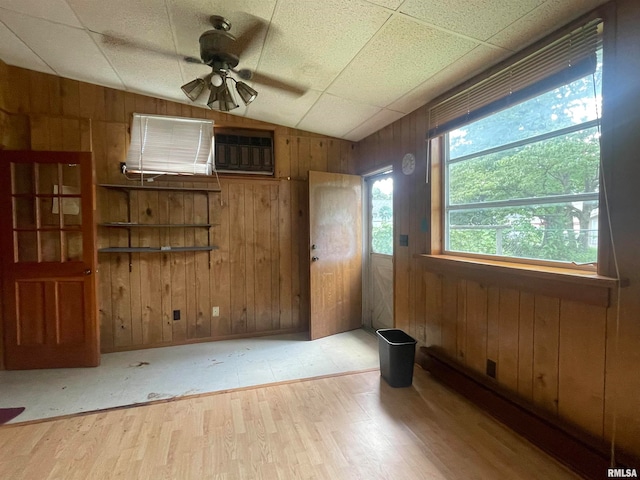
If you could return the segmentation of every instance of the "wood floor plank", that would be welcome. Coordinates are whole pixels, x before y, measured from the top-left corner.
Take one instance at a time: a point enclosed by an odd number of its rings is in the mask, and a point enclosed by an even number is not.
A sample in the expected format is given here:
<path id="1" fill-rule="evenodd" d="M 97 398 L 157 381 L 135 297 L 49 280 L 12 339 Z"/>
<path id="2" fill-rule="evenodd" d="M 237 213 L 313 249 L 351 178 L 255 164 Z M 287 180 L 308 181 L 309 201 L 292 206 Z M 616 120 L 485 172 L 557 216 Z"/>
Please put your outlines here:
<path id="1" fill-rule="evenodd" d="M 250 478 L 273 479 L 314 478 L 325 479 L 377 478 L 400 479 L 508 478 L 512 480 L 538 478 L 557 480 L 579 478 L 532 445 L 477 409 L 464 399 L 436 382 L 424 371 L 416 369 L 413 387 L 394 389 L 382 381 L 378 371 L 372 371 L 223 392 L 153 404 L 22 425 L 11 424 L 0 427 L 0 478 L 23 479 L 94 479 L 111 478 L 138 479 L 177 478 L 181 479 Z"/>

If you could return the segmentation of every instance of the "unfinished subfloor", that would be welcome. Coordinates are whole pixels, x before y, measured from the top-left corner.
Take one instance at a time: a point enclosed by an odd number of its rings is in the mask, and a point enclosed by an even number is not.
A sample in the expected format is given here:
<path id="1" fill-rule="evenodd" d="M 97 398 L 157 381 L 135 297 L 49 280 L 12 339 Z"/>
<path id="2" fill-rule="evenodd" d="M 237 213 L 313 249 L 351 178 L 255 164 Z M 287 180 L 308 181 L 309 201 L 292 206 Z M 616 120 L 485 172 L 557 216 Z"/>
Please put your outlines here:
<path id="1" fill-rule="evenodd" d="M 115 353 L 103 354 L 100 367 L 94 368 L 36 370 L 24 371 L 0 371 L 0 408 L 26 407 L 25 411 L 10 422 L 13 423 L 134 404 L 156 400 L 332 374 L 370 369 L 379 367 L 377 340 L 374 333 L 363 330 L 355 330 L 308 342 L 306 333 L 222 341 Z"/>

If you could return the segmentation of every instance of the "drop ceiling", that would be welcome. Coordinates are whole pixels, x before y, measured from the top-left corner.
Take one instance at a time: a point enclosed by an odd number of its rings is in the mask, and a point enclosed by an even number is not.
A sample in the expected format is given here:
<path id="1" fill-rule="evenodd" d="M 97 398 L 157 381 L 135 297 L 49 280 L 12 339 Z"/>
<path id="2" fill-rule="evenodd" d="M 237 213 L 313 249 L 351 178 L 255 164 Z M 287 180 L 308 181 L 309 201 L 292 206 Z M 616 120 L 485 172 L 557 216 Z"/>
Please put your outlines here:
<path id="1" fill-rule="evenodd" d="M 606 1 L 597 0 L 222 0 L 0 0 L 0 58 L 7 64 L 123 90 L 190 104 L 179 86 L 210 71 L 207 66 L 184 62 L 184 56 L 199 57 L 199 35 L 210 28 L 209 15 L 224 15 L 232 24 L 231 33 L 238 36 L 258 18 L 265 24 L 241 58 L 239 66 L 299 87 L 306 93 L 284 91 L 269 86 L 254 84 L 260 95 L 252 104 L 233 110 L 232 114 L 356 141 L 397 120 L 457 84 Z M 204 106 L 206 97 L 197 102 Z"/>

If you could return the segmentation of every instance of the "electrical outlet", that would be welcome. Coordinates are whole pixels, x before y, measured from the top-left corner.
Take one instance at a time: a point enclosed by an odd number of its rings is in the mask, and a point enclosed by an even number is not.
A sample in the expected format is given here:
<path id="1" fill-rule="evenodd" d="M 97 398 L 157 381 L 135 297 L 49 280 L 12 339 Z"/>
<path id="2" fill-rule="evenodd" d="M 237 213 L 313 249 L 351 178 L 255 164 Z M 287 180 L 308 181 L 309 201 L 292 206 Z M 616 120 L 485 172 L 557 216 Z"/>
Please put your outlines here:
<path id="1" fill-rule="evenodd" d="M 496 362 L 492 360 L 488 359 L 487 358 L 486 369 L 486 373 L 489 377 L 494 378 L 496 378 Z"/>
<path id="2" fill-rule="evenodd" d="M 213 308 L 212 306 L 212 316 L 214 317 L 218 317 L 220 314 L 219 308 L 218 306 L 214 306 Z"/>

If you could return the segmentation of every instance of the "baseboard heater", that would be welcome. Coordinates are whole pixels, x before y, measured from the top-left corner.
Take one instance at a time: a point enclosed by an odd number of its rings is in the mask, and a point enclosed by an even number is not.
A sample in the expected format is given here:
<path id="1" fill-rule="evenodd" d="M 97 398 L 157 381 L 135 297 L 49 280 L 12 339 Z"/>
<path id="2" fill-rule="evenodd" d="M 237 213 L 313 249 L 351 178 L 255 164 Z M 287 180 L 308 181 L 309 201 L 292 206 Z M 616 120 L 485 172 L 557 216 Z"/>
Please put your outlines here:
<path id="1" fill-rule="evenodd" d="M 610 446 L 603 441 L 594 438 L 561 421 L 542 412 L 535 411 L 535 408 L 496 385 L 490 385 L 488 381 L 454 362 L 435 347 L 420 347 L 416 357 L 416 362 L 440 382 L 457 391 L 504 424 L 576 472 L 589 479 L 598 479 L 606 478 L 608 469 L 612 467 L 610 463 Z M 630 455 L 616 451 L 616 469 L 638 468 L 639 460 Z"/>

